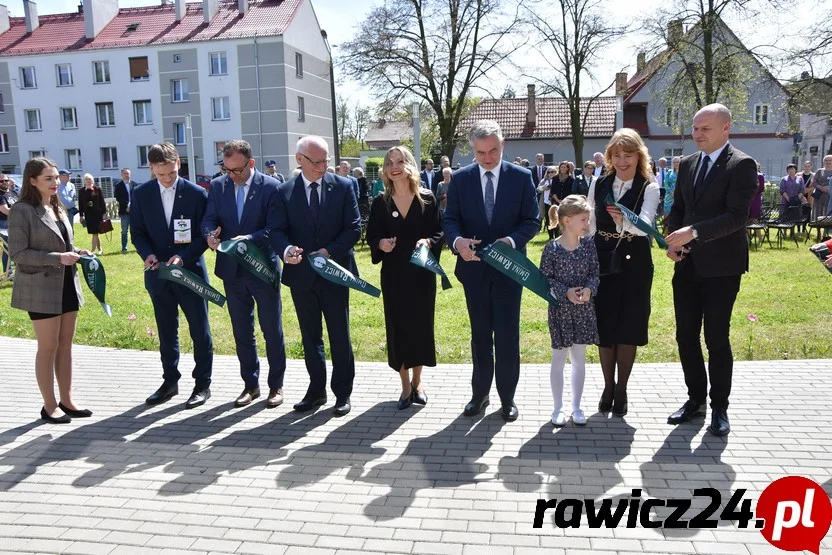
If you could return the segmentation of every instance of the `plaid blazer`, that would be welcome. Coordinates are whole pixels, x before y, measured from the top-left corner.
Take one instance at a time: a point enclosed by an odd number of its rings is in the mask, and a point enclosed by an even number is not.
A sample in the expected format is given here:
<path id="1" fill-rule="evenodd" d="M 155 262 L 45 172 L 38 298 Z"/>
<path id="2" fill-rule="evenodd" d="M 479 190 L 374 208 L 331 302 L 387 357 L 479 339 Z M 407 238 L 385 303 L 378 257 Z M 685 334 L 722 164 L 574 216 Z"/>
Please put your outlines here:
<path id="1" fill-rule="evenodd" d="M 63 266 L 60 261 L 61 252 L 78 251 L 72 244 L 73 229 L 65 213 L 61 211 L 61 218 L 68 232 L 70 244 L 65 243 L 58 227 L 42 205 L 35 207 L 23 202 L 18 202 L 12 206 L 9 216 L 9 253 L 16 266 L 11 303 L 12 308 L 48 314 L 60 314 L 62 310 L 62 300 L 64 271 L 72 271 L 79 306 L 84 304 L 79 277 L 75 266 Z"/>

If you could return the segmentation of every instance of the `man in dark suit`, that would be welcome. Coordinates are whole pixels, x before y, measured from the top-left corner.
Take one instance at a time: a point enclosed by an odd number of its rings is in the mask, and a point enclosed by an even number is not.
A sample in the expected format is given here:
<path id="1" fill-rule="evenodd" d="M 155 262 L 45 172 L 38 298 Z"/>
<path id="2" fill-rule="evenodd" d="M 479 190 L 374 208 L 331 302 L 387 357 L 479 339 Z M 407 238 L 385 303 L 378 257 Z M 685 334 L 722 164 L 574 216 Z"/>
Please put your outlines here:
<path id="1" fill-rule="evenodd" d="M 488 395 L 495 375 L 504 420 L 512 421 L 520 414 L 513 400 L 519 377 L 519 323 L 522 286 L 479 260 L 474 249 L 475 245 L 501 241 L 524 253 L 526 245 L 541 227 L 535 189 L 530 170 L 502 161 L 503 139 L 498 123 L 488 120 L 476 122 L 470 132 L 470 141 L 477 162 L 454 173 L 453 186 L 449 188 L 444 216 L 444 231 L 452 251 L 458 255 L 455 274 L 464 287 L 472 334 L 473 379 L 471 400 L 463 412 L 469 416 L 478 414 L 489 402 Z"/>
<path id="2" fill-rule="evenodd" d="M 306 366 L 310 377 L 310 384 L 303 400 L 294 406 L 294 410 L 304 412 L 326 403 L 326 371 L 322 330 L 322 316 L 326 320 L 332 360 L 331 388 L 336 397 L 334 415 L 345 416 L 351 409 L 350 399 L 355 371 L 355 364 L 349 330 L 349 288 L 326 281 L 316 273 L 304 256 L 319 253 L 357 275 L 353 247 L 361 236 L 360 217 L 356 197 L 348 180 L 326 171 L 329 160 L 327 143 L 322 137 L 306 136 L 297 143 L 296 160 L 302 172 L 278 187 L 278 211 L 277 226 L 272 230 L 271 239 L 274 251 L 282 256 L 285 263 L 282 279 L 283 284 L 290 287 L 301 331 Z"/>
<path id="3" fill-rule="evenodd" d="M 194 348 L 195 366 L 192 375 L 195 381 L 195 387 L 185 406 L 191 408 L 204 404 L 210 396 L 210 390 L 213 356 L 212 336 L 209 328 L 207 302 L 195 293 L 178 284 L 158 278 L 157 271 L 162 263 L 182 266 L 203 279 L 208 279 L 203 256 L 207 244 L 200 232 L 207 201 L 207 193 L 205 189 L 178 176 L 180 162 L 176 147 L 170 143 L 165 142 L 152 146 L 148 152 L 148 162 L 156 178 L 136 187 L 131 200 L 131 241 L 145 264 L 144 282 L 153 304 L 159 339 L 164 382 L 161 387 L 146 400 L 147 404 L 155 405 L 166 401 L 178 393 L 179 370 L 178 309 L 181 308 L 187 320 Z"/>
<path id="4" fill-rule="evenodd" d="M 697 416 L 704 416 L 709 376 L 712 417 L 708 431 L 715 435 L 726 435 L 730 430 L 727 412 L 732 377 L 733 359 L 729 336 L 731 314 L 740 285 L 742 274 L 748 271 L 748 241 L 745 227 L 752 198 L 757 190 L 755 160 L 733 147 L 728 141 L 732 121 L 730 111 L 722 104 L 711 104 L 701 109 L 694 117 L 692 136 L 701 152 L 682 158 L 674 196 L 674 203 L 668 219 L 669 231 L 667 256 L 676 262 L 673 283 L 677 343 L 688 392 L 688 401 L 667 419 L 669 424 L 679 424 Z M 706 372 L 699 334 L 704 320 L 705 341 L 709 355 L 708 372 Z"/>
<path id="5" fill-rule="evenodd" d="M 114 195 L 118 203 L 118 212 L 121 223 L 122 254 L 127 252 L 128 236 L 128 231 L 130 227 L 130 202 L 133 189 L 139 185 L 137 182 L 131 180 L 131 170 L 124 167 L 121 171 L 122 179 L 119 183 L 115 184 L 114 191 Z"/>
<path id="6" fill-rule="evenodd" d="M 246 406 L 260 396 L 259 380 L 260 366 L 254 333 L 254 307 L 256 302 L 260 328 L 265 339 L 267 359 L 269 363 L 267 408 L 279 406 L 283 401 L 283 380 L 286 367 L 285 347 L 281 316 L 282 309 L 279 285 L 275 287 L 265 282 L 243 267 L 232 256 L 218 254 L 214 273 L 223 280 L 244 390 L 235 401 L 235 406 Z M 249 142 L 242 140 L 233 140 L 226 143 L 223 150 L 223 164 L 227 175 L 213 180 L 209 189 L 207 207 L 201 230 L 210 248 L 216 250 L 221 241 L 243 237 L 254 243 L 271 261 L 275 271 L 279 272 L 280 264 L 270 244 L 270 229 L 276 225 L 278 181 L 257 171 Z"/>
<path id="7" fill-rule="evenodd" d="M 597 178 L 599 178 L 605 174 L 605 162 L 603 153 L 599 152 L 595 152 L 593 156 L 593 160 L 595 164 L 595 168 L 592 174 Z"/>
<path id="8" fill-rule="evenodd" d="M 533 181 L 536 187 L 543 179 L 546 175 L 547 167 L 544 163 L 544 155 L 541 153 L 536 153 L 536 164 L 531 168 L 532 176 Z"/>
<path id="9" fill-rule="evenodd" d="M 349 181 L 351 185 L 356 199 L 358 199 L 360 194 L 358 181 L 355 177 L 351 175 L 351 165 L 347 160 L 341 161 L 337 170 L 337 174 Z"/>
<path id="10" fill-rule="evenodd" d="M 436 197 L 438 184 L 443 180 L 441 172 L 434 171 L 434 163 L 432 159 L 428 159 L 425 163 L 425 169 L 420 172 L 420 180 L 425 188 L 429 189 Z"/>

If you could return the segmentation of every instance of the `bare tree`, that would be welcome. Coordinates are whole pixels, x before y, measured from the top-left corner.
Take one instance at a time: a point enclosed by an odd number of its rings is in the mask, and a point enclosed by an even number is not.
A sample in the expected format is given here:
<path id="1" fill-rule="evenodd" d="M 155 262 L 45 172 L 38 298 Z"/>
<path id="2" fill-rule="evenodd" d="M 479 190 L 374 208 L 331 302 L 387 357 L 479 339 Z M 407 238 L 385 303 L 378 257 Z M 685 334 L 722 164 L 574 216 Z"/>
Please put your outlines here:
<path id="1" fill-rule="evenodd" d="M 357 31 L 354 39 L 342 45 L 340 49 L 344 54 L 340 61 L 351 74 L 362 75 L 362 80 L 374 90 L 386 109 L 412 101 L 425 102 L 435 114 L 442 152 L 452 157 L 460 137 L 458 127 L 466 112 L 467 100 L 477 89 L 496 97 L 501 91 L 486 91 L 483 78 L 494 71 L 516 48 L 517 36 L 513 35 L 519 26 L 519 7 L 507 14 L 506 0 L 386 0 L 383 5 L 374 9 Z"/>
<path id="2" fill-rule="evenodd" d="M 582 83 L 593 79 L 592 69 L 605 49 L 626 32 L 627 27 L 610 23 L 604 19 L 603 0 L 557 0 L 550 2 L 552 9 L 548 10 L 540 3 L 530 4 L 528 11 L 529 23 L 539 39 L 534 46 L 551 71 L 545 73 L 547 78 L 554 76 L 553 80 L 540 79 L 541 71 L 535 71 L 526 77 L 536 81 L 541 85 L 541 96 L 554 95 L 565 100 L 568 108 L 576 163 L 580 165 L 583 158 L 584 130 L 588 116 L 596 99 L 613 88 L 614 81 L 605 86 L 596 94 L 581 100 Z"/>

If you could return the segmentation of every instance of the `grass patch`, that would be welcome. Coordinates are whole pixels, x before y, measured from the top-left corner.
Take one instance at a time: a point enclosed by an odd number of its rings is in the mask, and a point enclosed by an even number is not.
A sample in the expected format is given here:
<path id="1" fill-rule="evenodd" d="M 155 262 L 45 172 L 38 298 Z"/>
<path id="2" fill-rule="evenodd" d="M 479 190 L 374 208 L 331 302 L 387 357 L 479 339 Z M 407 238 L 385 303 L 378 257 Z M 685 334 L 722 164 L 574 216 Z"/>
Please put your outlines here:
<path id="1" fill-rule="evenodd" d="M 832 293 L 832 279 L 805 247 L 797 248 L 785 241 L 782 250 L 765 246 L 751 253 L 751 272 L 745 275 L 734 311 L 731 334 L 735 357 L 739 360 L 759 360 L 825 358 L 830 357 L 830 343 L 818 324 L 832 319 L 829 303 L 822 301 Z M 158 340 L 152 305 L 143 285 L 142 263 L 132 247 L 128 254 L 119 254 L 120 238 L 117 224 L 112 241 L 103 240 L 107 253 L 103 256 L 108 282 L 108 301 L 113 307 L 113 319 L 107 318 L 84 284 L 86 305 L 81 309 L 76 340 L 78 344 L 157 351 Z M 436 341 L 439 363 L 470 363 L 470 329 L 462 288 L 453 275 L 454 259 L 446 249 L 441 261 L 455 287 L 444 292 L 438 287 L 436 307 Z M 655 274 L 653 286 L 649 345 L 640 350 L 638 360 L 642 362 L 678 361 L 671 287 L 672 264 L 659 249 L 653 248 Z M 384 320 L 381 300 L 352 291 L 351 296 L 351 333 L 356 359 L 364 361 L 386 361 Z M 551 360 L 545 301 L 525 290 L 521 309 L 521 359 L 523 363 L 546 363 Z M 0 284 L 0 328 L 5 336 L 35 338 L 27 313 L 10 308 L 11 284 Z M 226 309 L 209 304 L 211 327 L 216 353 L 234 355 L 235 351 L 229 316 Z M 287 356 L 298 359 L 303 356 L 300 334 L 289 288 L 281 287 Z M 358 251 L 357 260 L 362 278 L 378 286 L 380 266 L 371 264 L 369 250 L 365 247 Z M 540 234 L 529 246 L 529 256 L 537 264 L 545 242 L 545 234 Z M 189 353 L 193 350 L 184 318 L 180 318 L 182 348 Z M 209 251 L 206 257 L 213 285 L 222 291 L 221 281 L 213 276 L 214 254 Z M 82 247 L 89 247 L 89 236 L 76 224 L 76 234 Z M 261 356 L 265 356 L 263 339 L 258 330 L 258 348 Z M 589 362 L 597 362 L 597 349 L 588 349 Z M 758 322 L 748 321 L 747 314 L 756 314 Z M 134 321 L 127 318 L 135 313 Z"/>

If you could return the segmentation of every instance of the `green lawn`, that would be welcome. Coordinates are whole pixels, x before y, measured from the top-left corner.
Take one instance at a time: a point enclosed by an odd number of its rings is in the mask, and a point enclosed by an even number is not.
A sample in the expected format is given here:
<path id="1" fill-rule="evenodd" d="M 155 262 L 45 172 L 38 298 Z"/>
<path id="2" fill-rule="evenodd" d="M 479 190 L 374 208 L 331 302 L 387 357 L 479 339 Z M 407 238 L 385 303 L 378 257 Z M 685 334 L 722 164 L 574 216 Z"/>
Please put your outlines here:
<path id="1" fill-rule="evenodd" d="M 832 279 L 802 243 L 798 250 L 792 241 L 779 250 L 765 246 L 751 253 L 751 273 L 745 276 L 734 312 L 732 338 L 736 359 L 749 360 L 825 358 L 830 356 L 830 341 L 820 324 L 832 320 L 832 309 L 828 300 L 832 291 Z M 84 291 L 87 304 L 81 309 L 76 343 L 110 347 L 156 350 L 158 346 L 151 302 L 143 286 L 142 262 L 133 250 L 123 256 L 118 252 L 120 245 L 119 226 L 117 222 L 112 241 L 103 240 L 106 253 L 103 258 L 108 280 L 108 301 L 113 307 L 113 319 L 107 317 L 84 284 Z M 439 363 L 465 363 L 470 361 L 469 326 L 462 288 L 453 276 L 453 259 L 446 249 L 441 261 L 455 287 L 444 292 L 438 287 L 436 317 L 436 343 Z M 675 341 L 671 284 L 672 264 L 661 250 L 654 249 L 655 274 L 653 289 L 650 343 L 638 353 L 640 362 L 677 361 L 678 357 Z M 351 330 L 356 358 L 363 361 L 386 361 L 384 320 L 381 300 L 352 291 L 351 296 Z M 523 363 L 545 363 L 551 361 L 545 302 L 527 291 L 523 295 L 521 330 L 521 357 Z M 3 336 L 34 338 L 31 325 L 25 312 L 10 309 L 11 284 L 3 283 L 0 287 L 0 326 Z M 216 353 L 234 355 L 234 344 L 227 309 L 209 305 Z M 291 358 L 302 358 L 300 335 L 289 291 L 282 287 L 287 354 Z M 378 286 L 380 267 L 370 263 L 369 249 L 358 250 L 358 264 L 362 278 Z M 530 258 L 538 263 L 546 234 L 540 234 L 529 247 Z M 192 345 L 184 328 L 187 324 L 182 317 L 183 332 L 181 338 L 184 350 L 191 352 Z M 89 247 L 89 236 L 76 224 L 81 247 Z M 209 251 L 206 260 L 212 273 L 215 255 Z M 597 350 L 589 349 L 589 360 L 597 363 Z M 258 331 L 259 351 L 264 355 L 262 338 Z M 760 320 L 751 323 L 746 317 L 754 313 Z M 213 285 L 222 291 L 222 283 L 212 277 Z"/>

